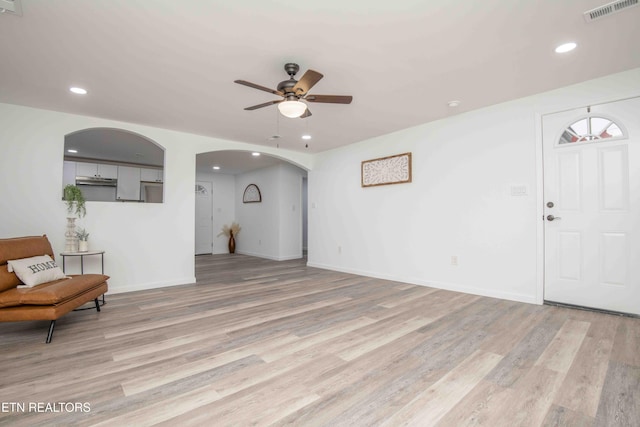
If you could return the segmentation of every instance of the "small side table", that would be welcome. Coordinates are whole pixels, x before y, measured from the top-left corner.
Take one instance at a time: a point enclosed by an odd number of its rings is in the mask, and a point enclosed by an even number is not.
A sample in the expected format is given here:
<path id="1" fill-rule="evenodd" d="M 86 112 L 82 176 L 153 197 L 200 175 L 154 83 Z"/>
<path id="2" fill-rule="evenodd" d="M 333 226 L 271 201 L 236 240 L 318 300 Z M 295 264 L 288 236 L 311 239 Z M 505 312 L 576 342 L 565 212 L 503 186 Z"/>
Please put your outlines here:
<path id="1" fill-rule="evenodd" d="M 94 251 L 78 252 L 61 252 L 60 255 L 62 258 L 62 269 L 66 275 L 65 264 L 66 257 L 80 257 L 81 274 L 84 274 L 84 257 L 87 256 L 101 255 L 101 274 L 104 274 L 104 250 L 92 250 Z M 106 304 L 105 303 L 105 296 L 103 293 L 102 298 L 102 305 Z"/>

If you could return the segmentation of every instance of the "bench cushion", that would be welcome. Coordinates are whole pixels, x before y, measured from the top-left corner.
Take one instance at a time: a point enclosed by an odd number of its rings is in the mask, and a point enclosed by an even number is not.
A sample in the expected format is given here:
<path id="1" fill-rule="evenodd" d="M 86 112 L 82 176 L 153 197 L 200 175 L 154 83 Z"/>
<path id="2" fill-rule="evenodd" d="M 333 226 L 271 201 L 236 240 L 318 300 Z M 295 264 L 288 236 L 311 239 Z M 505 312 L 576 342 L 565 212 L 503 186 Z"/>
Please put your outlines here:
<path id="1" fill-rule="evenodd" d="M 8 272 L 8 264 L 0 265 L 0 292 L 2 292 L 9 289 L 14 288 L 21 284 L 19 279 L 14 272 Z"/>
<path id="2" fill-rule="evenodd" d="M 12 307 L 22 305 L 54 305 L 62 303 L 84 293 L 89 289 L 96 287 L 107 281 L 109 276 L 98 274 L 86 274 L 84 275 L 74 275 L 69 279 L 63 279 L 29 288 L 14 288 L 0 293 L 0 308 L 5 307 Z"/>
<path id="3" fill-rule="evenodd" d="M 52 248 L 46 235 L 41 236 L 36 236 L 0 239 L 0 265 L 6 264 L 8 260 L 13 259 L 28 258 L 34 256 L 49 254 L 53 258 L 54 256 Z"/>

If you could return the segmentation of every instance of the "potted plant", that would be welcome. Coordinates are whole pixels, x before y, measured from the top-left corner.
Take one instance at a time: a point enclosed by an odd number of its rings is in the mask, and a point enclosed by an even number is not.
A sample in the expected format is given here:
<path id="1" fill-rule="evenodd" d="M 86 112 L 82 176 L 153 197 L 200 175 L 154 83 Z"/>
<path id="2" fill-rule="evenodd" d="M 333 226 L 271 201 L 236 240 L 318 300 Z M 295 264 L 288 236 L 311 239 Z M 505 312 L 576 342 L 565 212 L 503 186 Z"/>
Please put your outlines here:
<path id="1" fill-rule="evenodd" d="M 77 186 L 72 184 L 67 184 L 64 189 L 63 198 L 67 206 L 67 212 L 71 215 L 75 214 L 80 218 L 86 215 L 85 199 L 81 191 Z"/>
<path id="2" fill-rule="evenodd" d="M 223 235 L 227 236 L 229 239 L 228 245 L 229 253 L 235 253 L 235 240 L 234 236 L 240 232 L 241 228 L 238 223 L 232 222 L 231 226 L 225 225 L 223 226 L 222 231 L 217 236 Z"/>
<path id="3" fill-rule="evenodd" d="M 79 240 L 79 244 L 78 251 L 81 252 L 87 252 L 88 250 L 88 240 L 89 234 L 86 230 L 82 228 L 77 228 L 79 229 L 75 232 Z"/>
<path id="4" fill-rule="evenodd" d="M 79 249 L 79 242 L 75 227 L 76 229 L 75 221 L 78 216 L 80 218 L 86 215 L 85 199 L 80 189 L 75 185 L 69 184 L 64 187 L 63 194 L 63 198 L 67 206 L 67 229 L 65 233 L 65 252 L 77 252 Z"/>

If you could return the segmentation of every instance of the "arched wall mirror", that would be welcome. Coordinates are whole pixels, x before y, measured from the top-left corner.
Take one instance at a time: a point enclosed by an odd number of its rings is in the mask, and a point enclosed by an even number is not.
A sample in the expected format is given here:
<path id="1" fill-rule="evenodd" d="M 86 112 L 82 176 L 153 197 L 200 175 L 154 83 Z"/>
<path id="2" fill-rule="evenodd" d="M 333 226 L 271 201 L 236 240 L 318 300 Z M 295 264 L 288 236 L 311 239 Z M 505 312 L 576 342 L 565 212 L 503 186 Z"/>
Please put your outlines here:
<path id="1" fill-rule="evenodd" d="M 126 202 L 163 203 L 164 167 L 164 149 L 150 139 L 126 130 L 111 128 L 92 128 L 71 133 L 65 136 L 64 149 L 63 188 L 69 184 L 78 185 L 87 201 Z"/>

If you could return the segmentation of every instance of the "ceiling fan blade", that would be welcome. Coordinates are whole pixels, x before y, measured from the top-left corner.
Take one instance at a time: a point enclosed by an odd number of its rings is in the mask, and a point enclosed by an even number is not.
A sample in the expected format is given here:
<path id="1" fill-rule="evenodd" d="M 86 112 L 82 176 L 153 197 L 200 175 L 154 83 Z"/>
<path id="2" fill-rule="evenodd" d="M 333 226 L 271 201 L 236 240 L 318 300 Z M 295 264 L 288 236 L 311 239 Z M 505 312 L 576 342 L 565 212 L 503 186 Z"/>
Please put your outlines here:
<path id="1" fill-rule="evenodd" d="M 264 91 L 277 95 L 281 96 L 285 96 L 282 92 L 278 91 L 259 85 L 249 82 L 242 80 L 235 80 L 234 82 L 238 84 L 244 85 L 249 87 Z"/>
<path id="2" fill-rule="evenodd" d="M 352 103 L 352 96 L 327 95 L 310 95 L 305 96 L 304 100 L 311 102 L 327 103 L 348 104 Z"/>
<path id="3" fill-rule="evenodd" d="M 307 93 L 319 80 L 323 78 L 323 74 L 313 70 L 309 69 L 305 73 L 292 89 L 296 95 L 303 95 Z"/>
<path id="4" fill-rule="evenodd" d="M 301 118 L 305 118 L 311 116 L 312 114 L 309 109 L 308 106 L 304 113 L 299 117 Z"/>
<path id="5" fill-rule="evenodd" d="M 249 107 L 243 109 L 245 110 L 254 110 L 268 106 L 273 105 L 284 101 L 282 100 L 273 100 L 275 101 L 271 101 L 257 105 L 256 105 Z"/>

